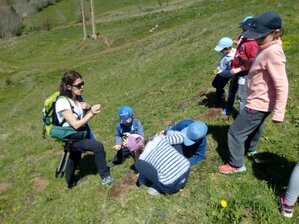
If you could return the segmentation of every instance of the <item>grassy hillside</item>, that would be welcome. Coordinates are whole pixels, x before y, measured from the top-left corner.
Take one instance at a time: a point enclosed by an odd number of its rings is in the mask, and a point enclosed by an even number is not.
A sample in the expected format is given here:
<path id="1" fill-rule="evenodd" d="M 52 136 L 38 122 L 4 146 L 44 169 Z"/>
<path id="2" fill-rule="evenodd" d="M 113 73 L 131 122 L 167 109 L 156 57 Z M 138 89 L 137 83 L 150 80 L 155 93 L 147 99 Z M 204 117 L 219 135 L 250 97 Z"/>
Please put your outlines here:
<path id="1" fill-rule="evenodd" d="M 280 1 L 254 0 L 244 2 L 231 0 L 217 1 L 180 1 L 170 0 L 159 6 L 159 1 L 132 1 L 127 0 L 115 5 L 108 5 L 106 0 L 106 6 L 102 8 L 97 5 L 97 29 L 100 33 L 97 40 L 89 39 L 82 41 L 82 25 L 73 23 L 69 26 L 63 26 L 48 32 L 38 32 L 11 39 L 0 40 L 0 153 L 0 223 L 269 223 L 299 223 L 299 206 L 295 207 L 294 219 L 288 220 L 283 219 L 278 211 L 276 196 L 287 184 L 290 173 L 298 157 L 299 94 L 298 90 L 299 40 L 299 4 L 297 0 Z M 131 105 L 135 112 L 135 116 L 141 120 L 147 137 L 171 123 L 185 118 L 202 119 L 209 125 L 207 159 L 193 168 L 188 184 L 184 190 L 174 195 L 153 197 L 149 196 L 144 188 L 128 187 L 120 197 L 112 198 L 109 194 L 109 190 L 101 186 L 93 164 L 93 158 L 89 153 L 82 158 L 80 173 L 86 177 L 86 181 L 70 191 L 65 190 L 65 179 L 55 179 L 54 172 L 62 152 L 61 146 L 52 139 L 41 139 L 42 117 L 41 112 L 43 101 L 53 92 L 57 90 L 62 73 L 72 69 L 81 73 L 85 82 L 85 98 L 91 103 L 101 103 L 103 108 L 101 114 L 93 119 L 90 124 L 97 138 L 104 143 L 108 161 L 114 154 L 114 126 L 117 121 L 117 108 L 121 105 Z M 200 103 L 204 97 L 213 97 L 213 89 L 210 84 L 213 78 L 212 72 L 220 56 L 213 50 L 217 42 L 222 36 L 237 37 L 239 33 L 238 23 L 247 15 L 256 15 L 267 10 L 273 10 L 281 15 L 285 29 L 283 40 L 284 49 L 287 57 L 287 70 L 290 87 L 285 123 L 274 125 L 269 118 L 265 128 L 265 133 L 260 143 L 258 156 L 253 160 L 246 159 L 247 173 L 239 175 L 227 176 L 219 174 L 216 169 L 227 158 L 227 130 L 233 119 L 216 116 L 208 116 L 209 108 Z M 112 174 L 117 180 L 121 180 L 126 169 L 133 163 L 129 158 L 124 164 L 112 168 Z M 51 16 L 61 5 L 73 1 L 63 1 L 47 11 Z M 219 203 L 222 199 L 228 201 L 228 207 L 222 209 Z M 142 2 L 148 3 L 149 7 L 139 7 Z M 158 25 L 154 32 L 148 31 Z"/>

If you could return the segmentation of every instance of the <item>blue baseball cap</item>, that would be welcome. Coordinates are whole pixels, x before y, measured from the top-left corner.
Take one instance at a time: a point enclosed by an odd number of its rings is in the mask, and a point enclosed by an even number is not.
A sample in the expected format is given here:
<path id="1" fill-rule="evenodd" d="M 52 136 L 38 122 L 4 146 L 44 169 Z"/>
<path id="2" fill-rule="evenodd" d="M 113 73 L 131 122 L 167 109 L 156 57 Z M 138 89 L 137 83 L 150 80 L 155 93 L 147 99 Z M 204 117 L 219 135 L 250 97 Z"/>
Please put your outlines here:
<path id="1" fill-rule="evenodd" d="M 122 124 L 126 124 L 131 123 L 131 122 L 133 118 L 133 111 L 131 107 L 127 106 L 121 106 L 118 111 L 119 121 Z"/>
<path id="2" fill-rule="evenodd" d="M 194 122 L 185 128 L 180 131 L 185 135 L 184 140 L 184 145 L 188 146 L 192 145 L 198 141 L 199 140 L 206 136 L 208 129 L 207 125 L 204 122 L 200 121 L 194 121 Z"/>
<path id="3" fill-rule="evenodd" d="M 228 37 L 224 37 L 220 39 L 218 43 L 214 49 L 214 50 L 219 52 L 226 48 L 232 47 L 233 43 L 232 39 Z"/>

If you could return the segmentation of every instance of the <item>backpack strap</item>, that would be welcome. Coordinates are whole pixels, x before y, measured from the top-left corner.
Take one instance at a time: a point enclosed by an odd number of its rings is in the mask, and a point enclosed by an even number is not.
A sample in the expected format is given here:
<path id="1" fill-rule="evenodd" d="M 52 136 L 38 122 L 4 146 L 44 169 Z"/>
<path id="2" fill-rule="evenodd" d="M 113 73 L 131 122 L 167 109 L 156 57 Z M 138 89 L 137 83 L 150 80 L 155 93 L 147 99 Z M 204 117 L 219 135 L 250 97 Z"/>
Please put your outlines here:
<path id="1" fill-rule="evenodd" d="M 68 102 L 71 108 L 72 113 L 79 115 L 74 111 L 74 106 L 71 102 L 69 98 L 65 96 L 57 96 L 56 100 L 55 101 L 56 104 L 56 101 L 60 98 L 65 98 Z M 53 112 L 52 116 L 55 116 L 57 121 L 59 124 L 59 126 L 63 126 L 63 124 L 67 121 L 63 118 L 62 122 L 59 123 L 58 120 L 56 113 L 55 107 L 55 103 L 53 106 L 54 108 L 53 107 Z M 53 120 L 53 117 L 52 118 Z"/>

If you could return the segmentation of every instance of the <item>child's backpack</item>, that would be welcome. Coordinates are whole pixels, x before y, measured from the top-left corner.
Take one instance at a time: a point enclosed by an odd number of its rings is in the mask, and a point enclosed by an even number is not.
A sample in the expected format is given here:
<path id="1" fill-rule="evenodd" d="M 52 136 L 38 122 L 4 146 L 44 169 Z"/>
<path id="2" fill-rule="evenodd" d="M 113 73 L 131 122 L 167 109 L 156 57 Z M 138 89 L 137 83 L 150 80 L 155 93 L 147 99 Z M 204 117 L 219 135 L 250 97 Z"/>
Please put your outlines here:
<path id="1" fill-rule="evenodd" d="M 50 131 L 53 125 L 60 126 L 64 123 L 60 124 L 59 123 L 55 110 L 55 104 L 57 100 L 59 97 L 59 92 L 58 91 L 54 93 L 51 96 L 46 99 L 44 103 L 44 107 L 42 111 L 43 115 L 43 128 L 42 135 L 44 139 L 46 134 L 50 136 Z M 73 105 L 72 105 L 67 97 L 65 97 L 69 102 L 71 106 L 71 107 L 73 111 Z M 64 97 L 65 96 L 60 96 L 60 97 Z"/>

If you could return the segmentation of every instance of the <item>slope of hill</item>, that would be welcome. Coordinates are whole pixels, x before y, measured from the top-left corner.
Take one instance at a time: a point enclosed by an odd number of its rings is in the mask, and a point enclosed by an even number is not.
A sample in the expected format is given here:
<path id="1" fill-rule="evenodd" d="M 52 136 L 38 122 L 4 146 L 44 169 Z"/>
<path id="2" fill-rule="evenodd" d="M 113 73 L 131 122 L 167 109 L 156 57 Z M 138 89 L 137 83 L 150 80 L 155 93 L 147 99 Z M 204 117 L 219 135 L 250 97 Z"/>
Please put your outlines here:
<path id="1" fill-rule="evenodd" d="M 36 32 L 16 38 L 0 40 L 0 153 L 0 223 L 7 223 L 272 223 L 297 223 L 299 218 L 299 209 L 297 205 L 293 219 L 287 221 L 282 218 L 277 210 L 276 195 L 286 186 L 291 171 L 298 158 L 298 127 L 299 123 L 298 86 L 299 14 L 299 3 L 295 0 L 284 1 L 250 0 L 245 7 L 243 2 L 234 0 L 210 1 L 156 1 L 156 7 L 139 8 L 142 2 L 150 5 L 150 1 L 129 1 L 125 7 L 107 6 L 107 11 L 101 11 L 97 8 L 97 29 L 100 33 L 97 40 L 82 40 L 82 27 L 78 24 L 57 28 L 48 32 Z M 117 121 L 117 108 L 121 105 L 131 105 L 144 126 L 146 138 L 170 124 L 183 118 L 202 119 L 209 125 L 207 157 L 205 161 L 193 168 L 188 184 L 183 191 L 173 195 L 153 197 L 149 196 L 144 188 L 131 187 L 117 198 L 110 198 L 108 189 L 101 186 L 98 177 L 95 173 L 91 154 L 84 155 L 80 172 L 87 178 L 85 182 L 70 191 L 66 191 L 64 179 L 55 179 L 54 172 L 61 154 L 61 146 L 51 139 L 43 140 L 41 136 L 42 119 L 41 112 L 43 101 L 53 92 L 57 90 L 62 73 L 72 69 L 79 71 L 83 76 L 85 83 L 85 98 L 92 103 L 101 103 L 103 107 L 101 114 L 93 119 L 90 124 L 97 138 L 103 142 L 107 153 L 107 161 L 114 153 L 112 147 L 114 143 L 114 126 Z M 203 99 L 213 97 L 213 90 L 210 85 L 213 76 L 212 72 L 217 63 L 219 56 L 213 49 L 221 36 L 237 37 L 239 33 L 238 23 L 247 15 L 256 15 L 267 10 L 273 10 L 281 15 L 285 29 L 283 40 L 287 61 L 287 69 L 290 85 L 289 98 L 285 122 L 275 126 L 269 119 L 266 124 L 265 133 L 259 146 L 259 153 L 255 160 L 246 159 L 248 173 L 239 175 L 227 176 L 217 174 L 216 167 L 224 162 L 227 155 L 227 130 L 233 119 L 207 114 L 212 111 L 202 103 Z M 112 168 L 112 175 L 119 180 L 123 177 L 125 171 L 133 161 L 129 159 L 123 164 Z M 228 202 L 227 208 L 222 208 L 219 203 L 222 199 Z M 160 7 L 158 2 L 165 2 Z M 154 32 L 149 31 L 155 26 Z"/>

